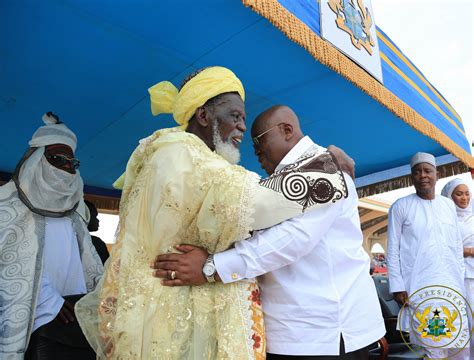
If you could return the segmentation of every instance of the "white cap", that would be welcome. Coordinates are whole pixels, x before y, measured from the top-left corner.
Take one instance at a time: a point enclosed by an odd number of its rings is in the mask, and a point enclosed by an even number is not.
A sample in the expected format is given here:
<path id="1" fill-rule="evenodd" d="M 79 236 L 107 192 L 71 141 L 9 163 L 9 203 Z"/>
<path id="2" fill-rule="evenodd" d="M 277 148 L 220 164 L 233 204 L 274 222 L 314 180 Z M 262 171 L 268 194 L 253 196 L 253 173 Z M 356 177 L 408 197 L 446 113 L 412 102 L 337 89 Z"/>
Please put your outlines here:
<path id="1" fill-rule="evenodd" d="M 33 135 L 29 143 L 30 147 L 41 147 L 54 144 L 64 144 L 70 147 L 75 152 L 77 144 L 77 139 L 75 134 L 63 123 L 58 119 L 60 118 L 51 112 L 48 112 L 43 116 L 44 126 L 39 127 Z"/>
<path id="2" fill-rule="evenodd" d="M 435 158 L 432 154 L 421 152 L 417 152 L 411 159 L 410 163 L 410 167 L 412 168 L 418 164 L 421 163 L 426 163 L 430 164 L 436 168 L 436 163 Z"/>

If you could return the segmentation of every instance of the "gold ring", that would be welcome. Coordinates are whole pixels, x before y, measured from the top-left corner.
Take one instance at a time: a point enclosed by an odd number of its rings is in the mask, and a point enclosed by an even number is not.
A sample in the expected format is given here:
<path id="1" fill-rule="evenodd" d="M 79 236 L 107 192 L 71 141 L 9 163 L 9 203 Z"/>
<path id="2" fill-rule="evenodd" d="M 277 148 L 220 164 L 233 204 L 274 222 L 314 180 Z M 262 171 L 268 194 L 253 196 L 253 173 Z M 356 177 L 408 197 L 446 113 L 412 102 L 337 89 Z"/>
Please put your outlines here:
<path id="1" fill-rule="evenodd" d="M 173 280 L 177 279 L 176 278 L 176 271 L 171 271 L 170 275 L 170 279 Z"/>

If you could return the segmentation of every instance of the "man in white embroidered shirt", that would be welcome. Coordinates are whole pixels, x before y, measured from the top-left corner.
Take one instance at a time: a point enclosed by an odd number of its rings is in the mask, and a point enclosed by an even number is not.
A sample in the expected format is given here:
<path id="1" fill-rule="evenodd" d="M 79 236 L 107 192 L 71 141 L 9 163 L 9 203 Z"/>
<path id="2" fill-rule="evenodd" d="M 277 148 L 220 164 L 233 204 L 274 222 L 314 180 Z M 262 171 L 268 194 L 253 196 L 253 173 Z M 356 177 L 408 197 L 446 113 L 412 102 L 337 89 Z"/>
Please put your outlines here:
<path id="1" fill-rule="evenodd" d="M 363 241 L 357 207 L 358 199 L 354 183 L 350 176 L 344 174 L 349 194 L 347 198 L 337 202 L 321 211 L 308 212 L 266 230 L 256 233 L 248 240 L 235 243 L 235 248 L 209 256 L 201 249 L 192 246 L 184 245 L 178 247 L 184 254 L 161 254 L 152 265 L 156 277 L 168 278 L 169 269 L 174 272 L 175 280 L 161 280 L 165 286 L 198 285 L 214 279 L 226 283 L 259 276 L 267 338 L 267 359 L 284 359 L 294 357 L 301 359 L 322 359 L 327 358 L 368 359 L 367 347 L 385 335 L 385 328 L 374 284 L 369 274 L 370 259 L 361 246 Z M 281 171 L 284 177 L 284 167 L 296 162 L 306 153 L 319 146 L 302 133 L 297 117 L 289 107 L 279 105 L 272 107 L 257 117 L 252 127 L 255 152 L 263 168 L 269 174 Z"/>

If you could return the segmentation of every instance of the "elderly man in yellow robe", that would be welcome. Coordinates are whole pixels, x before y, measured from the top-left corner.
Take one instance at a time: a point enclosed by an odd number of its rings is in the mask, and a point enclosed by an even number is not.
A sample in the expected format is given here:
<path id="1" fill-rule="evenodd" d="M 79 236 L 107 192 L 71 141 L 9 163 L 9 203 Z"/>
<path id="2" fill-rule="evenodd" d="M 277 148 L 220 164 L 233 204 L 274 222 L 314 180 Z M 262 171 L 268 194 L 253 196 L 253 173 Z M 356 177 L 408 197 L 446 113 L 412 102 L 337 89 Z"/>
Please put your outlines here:
<path id="1" fill-rule="evenodd" d="M 157 253 L 176 251 L 173 246 L 184 243 L 202 247 L 213 253 L 228 249 L 235 242 L 249 237 L 251 231 L 266 228 L 318 207 L 327 206 L 348 195 L 343 175 L 332 155 L 321 147 L 310 149 L 294 163 L 265 179 L 237 165 L 240 156 L 239 149 L 245 130 L 244 90 L 240 81 L 230 70 L 220 67 L 210 67 L 192 75 L 178 91 L 170 82 L 162 82 L 149 89 L 153 114 L 172 113 L 179 127 L 160 130 L 142 141 L 130 158 L 126 171 L 116 184 L 123 189 L 120 210 L 120 224 L 116 244 L 106 267 L 106 273 L 96 290 L 82 299 L 76 306 L 78 320 L 87 338 L 100 358 L 145 359 L 263 359 L 265 355 L 264 328 L 258 287 L 255 280 L 244 280 L 229 284 L 205 284 L 201 286 L 172 288 L 165 287 L 152 275 L 149 265 Z M 180 277 L 176 272 L 170 270 L 169 279 Z"/>

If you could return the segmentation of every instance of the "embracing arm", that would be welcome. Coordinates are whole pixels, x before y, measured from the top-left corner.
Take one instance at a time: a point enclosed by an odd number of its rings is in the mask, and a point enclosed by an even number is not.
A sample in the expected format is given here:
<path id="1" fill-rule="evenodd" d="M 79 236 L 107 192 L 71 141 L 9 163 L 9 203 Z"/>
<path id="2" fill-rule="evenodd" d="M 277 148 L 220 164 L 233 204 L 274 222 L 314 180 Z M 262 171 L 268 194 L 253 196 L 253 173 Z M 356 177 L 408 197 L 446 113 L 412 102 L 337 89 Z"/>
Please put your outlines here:
<path id="1" fill-rule="evenodd" d="M 240 216 L 243 212 L 236 211 L 242 230 L 235 236 L 221 238 L 220 246 L 214 250 L 208 246 L 211 252 L 218 252 L 228 248 L 235 238 L 244 238 L 250 229 L 257 230 L 275 227 L 256 235 L 250 244 L 236 245 L 235 261 L 240 270 L 240 277 L 234 277 L 233 281 L 246 277 L 252 277 L 285 266 L 310 252 L 327 231 L 342 208 L 342 203 L 348 194 L 345 180 L 327 152 L 316 156 L 304 158 L 287 169 L 276 173 L 269 178 L 260 180 L 256 174 L 247 172 L 243 193 L 247 195 L 248 202 L 221 196 L 221 194 L 233 194 L 228 192 L 228 178 L 225 173 L 213 180 L 212 187 L 201 207 L 197 223 L 199 230 L 210 230 L 216 228 L 218 223 L 228 225 L 231 212 L 227 211 L 224 218 L 220 219 L 221 211 L 215 213 L 216 205 L 221 203 L 229 209 L 229 203 L 240 209 L 244 203 L 245 216 Z M 159 256 L 151 263 L 155 271 L 155 276 L 169 279 L 164 281 L 164 285 L 195 285 L 206 281 L 201 272 L 207 253 L 194 247 L 178 247 L 184 254 L 166 254 Z M 225 282 L 227 277 L 219 273 Z M 235 250 L 230 250 L 228 254 L 232 254 Z M 232 274 L 234 269 L 229 266 Z"/>
<path id="2" fill-rule="evenodd" d="M 219 276 L 224 283 L 234 282 L 246 278 L 252 278 L 283 267 L 296 261 L 310 252 L 326 234 L 336 218 L 342 212 L 342 202 L 337 202 L 323 209 L 317 209 L 286 221 L 266 230 L 258 232 L 252 238 L 235 243 L 235 248 L 214 255 L 214 260 Z"/>
<path id="3" fill-rule="evenodd" d="M 325 235 L 342 209 L 343 202 L 339 201 L 330 206 L 312 211 L 289 220 L 256 234 L 252 238 L 235 243 L 235 248 L 214 254 L 214 262 L 217 270 L 216 279 L 225 283 L 237 281 L 246 278 L 251 278 L 282 267 L 294 262 L 311 251 Z M 160 255 L 150 264 L 154 270 L 154 276 L 166 279 L 162 283 L 169 286 L 192 285 L 199 285 L 207 282 L 202 272 L 203 265 L 208 256 L 207 250 L 187 245 L 181 245 L 176 248 L 185 254 L 166 254 Z M 171 271 L 175 271 L 176 279 L 170 280 Z"/>
<path id="4" fill-rule="evenodd" d="M 355 179 L 355 163 L 353 159 L 349 156 L 341 149 L 336 146 L 332 145 L 330 145 L 327 149 L 336 159 L 342 171 L 346 173 L 353 179 Z"/>

